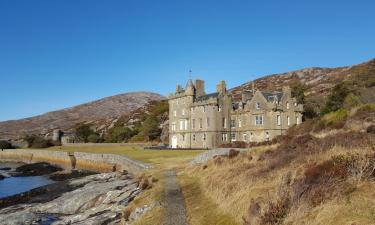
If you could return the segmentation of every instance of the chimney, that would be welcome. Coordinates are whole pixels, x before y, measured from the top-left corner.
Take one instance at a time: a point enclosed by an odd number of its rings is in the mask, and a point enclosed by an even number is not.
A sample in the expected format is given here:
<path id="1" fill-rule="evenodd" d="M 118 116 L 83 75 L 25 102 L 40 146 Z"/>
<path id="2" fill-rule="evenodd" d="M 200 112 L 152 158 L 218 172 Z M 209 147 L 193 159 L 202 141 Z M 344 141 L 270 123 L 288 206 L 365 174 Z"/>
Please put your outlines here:
<path id="1" fill-rule="evenodd" d="M 202 80 L 195 80 L 196 95 L 197 97 L 202 96 L 206 94 L 205 92 L 204 81 Z"/>
<path id="2" fill-rule="evenodd" d="M 216 88 L 217 92 L 221 93 L 225 93 L 226 91 L 226 85 L 224 80 L 223 80 L 218 83 L 220 84 L 217 84 Z"/>

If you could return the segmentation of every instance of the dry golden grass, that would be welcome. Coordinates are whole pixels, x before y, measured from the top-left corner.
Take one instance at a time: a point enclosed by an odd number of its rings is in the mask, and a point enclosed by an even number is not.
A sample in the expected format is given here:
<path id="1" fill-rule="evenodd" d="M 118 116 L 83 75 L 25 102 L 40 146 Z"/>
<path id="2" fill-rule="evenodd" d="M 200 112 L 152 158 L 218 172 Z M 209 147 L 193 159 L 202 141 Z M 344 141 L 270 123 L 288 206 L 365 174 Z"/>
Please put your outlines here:
<path id="1" fill-rule="evenodd" d="M 146 205 L 150 205 L 156 202 L 162 202 L 164 193 L 164 177 L 161 171 L 150 171 L 144 176 L 152 175 L 155 182 L 152 183 L 152 188 L 142 191 L 140 195 L 136 196 L 136 198 L 126 207 L 125 211 L 131 212 L 138 208 L 143 207 Z M 155 225 L 162 224 L 163 220 L 164 212 L 164 207 L 155 207 L 143 215 L 133 224 L 138 225 Z"/>
<path id="2" fill-rule="evenodd" d="M 188 220 L 189 225 L 237 225 L 240 224 L 236 222 L 233 217 L 218 208 L 218 205 L 204 194 L 197 178 L 184 175 L 180 175 L 178 178 L 185 200 L 187 212 Z"/>
<path id="3" fill-rule="evenodd" d="M 267 160 L 259 160 L 260 156 L 269 149 L 275 149 L 276 148 L 267 146 L 233 159 L 213 160 L 207 163 L 205 167 L 202 166 L 189 168 L 185 170 L 187 174 L 195 179 L 203 188 L 202 192 L 212 201 L 216 204 L 220 210 L 232 216 L 238 224 L 243 222 L 243 216 L 247 214 L 251 199 L 255 199 L 264 209 L 269 200 L 274 201 L 278 196 L 278 191 L 288 173 L 293 179 L 302 177 L 307 165 L 314 164 L 318 164 L 331 159 L 335 156 L 347 154 L 347 153 L 364 155 L 371 152 L 371 148 L 359 148 L 347 149 L 340 147 L 334 147 L 328 151 L 320 152 L 318 151 L 313 154 L 302 154 L 284 167 L 279 168 L 268 172 L 262 172 L 262 169 L 268 164 Z M 284 224 L 354 224 L 374 224 L 375 210 L 375 194 L 368 193 L 371 189 L 375 187 L 373 182 L 351 179 L 349 184 L 349 191 L 352 185 L 355 190 L 345 198 L 336 197 L 331 200 L 327 200 L 315 208 L 302 204 L 296 209 L 291 209 L 285 218 Z"/>

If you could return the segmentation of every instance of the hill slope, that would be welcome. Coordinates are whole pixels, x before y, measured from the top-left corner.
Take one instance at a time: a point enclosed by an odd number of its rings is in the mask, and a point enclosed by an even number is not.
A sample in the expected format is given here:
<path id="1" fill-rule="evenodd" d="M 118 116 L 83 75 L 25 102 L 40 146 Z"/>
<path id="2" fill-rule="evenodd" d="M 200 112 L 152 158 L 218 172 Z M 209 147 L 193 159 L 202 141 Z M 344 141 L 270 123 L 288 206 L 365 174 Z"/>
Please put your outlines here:
<path id="1" fill-rule="evenodd" d="M 26 134 L 46 134 L 56 128 L 68 130 L 75 126 L 77 123 L 88 122 L 96 124 L 117 118 L 123 115 L 131 112 L 145 105 L 151 101 L 158 101 L 164 99 L 164 97 L 156 93 L 144 92 L 134 92 L 132 93 L 128 93 L 116 95 L 73 107 L 51 112 L 38 116 L 23 119 L 0 122 L 0 139 L 11 139 L 19 137 Z"/>
<path id="2" fill-rule="evenodd" d="M 305 94 L 308 96 L 310 95 L 314 96 L 325 97 L 329 92 L 333 86 L 342 81 L 356 76 L 364 70 L 375 70 L 375 59 L 357 65 L 351 66 L 332 68 L 323 68 L 315 67 L 298 70 L 285 73 L 276 74 L 270 75 L 254 80 L 255 86 L 257 89 L 264 90 L 280 90 L 282 86 L 289 85 L 294 82 L 298 81 L 305 85 L 307 89 Z M 250 90 L 252 86 L 251 82 L 248 82 L 232 89 L 231 90 L 233 94 L 236 98 L 240 98 L 241 90 Z"/>

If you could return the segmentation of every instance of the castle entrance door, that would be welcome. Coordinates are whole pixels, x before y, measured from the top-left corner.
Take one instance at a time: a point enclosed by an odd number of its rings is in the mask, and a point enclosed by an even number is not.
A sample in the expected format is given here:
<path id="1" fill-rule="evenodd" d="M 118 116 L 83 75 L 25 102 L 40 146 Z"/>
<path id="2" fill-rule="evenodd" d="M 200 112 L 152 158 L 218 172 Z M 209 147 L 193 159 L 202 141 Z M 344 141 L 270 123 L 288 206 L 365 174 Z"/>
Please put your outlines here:
<path id="1" fill-rule="evenodd" d="M 172 148 L 177 148 L 177 137 L 174 135 L 172 138 Z"/>

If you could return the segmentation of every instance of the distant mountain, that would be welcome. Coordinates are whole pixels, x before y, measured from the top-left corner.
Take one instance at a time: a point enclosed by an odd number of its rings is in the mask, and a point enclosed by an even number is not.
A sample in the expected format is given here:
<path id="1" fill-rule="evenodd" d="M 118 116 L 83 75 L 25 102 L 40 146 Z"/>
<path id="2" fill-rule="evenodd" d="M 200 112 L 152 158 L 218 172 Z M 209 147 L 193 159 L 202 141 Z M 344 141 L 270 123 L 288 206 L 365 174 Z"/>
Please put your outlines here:
<path id="1" fill-rule="evenodd" d="M 132 93 L 126 93 L 104 98 L 99 100 L 76 106 L 73 107 L 47 113 L 42 115 L 23 119 L 0 122 L 0 139 L 15 139 L 27 134 L 49 134 L 54 129 L 58 128 L 64 130 L 71 130 L 77 123 L 87 123 L 99 126 L 114 120 L 125 114 L 128 114 L 144 106 L 152 101 L 159 101 L 165 98 L 157 93 L 143 92 L 134 92 Z"/>
<path id="2" fill-rule="evenodd" d="M 354 77 L 364 72 L 368 71 L 372 73 L 375 71 L 375 58 L 369 61 L 358 65 L 342 67 L 332 68 L 323 68 L 315 67 L 298 70 L 285 73 L 275 74 L 270 75 L 254 80 L 255 86 L 257 89 L 264 90 L 280 90 L 282 86 L 289 85 L 295 81 L 299 81 L 306 86 L 307 90 L 305 94 L 307 95 L 323 97 L 324 98 L 335 85 L 341 81 Z M 235 98 L 240 98 L 242 90 L 251 90 L 252 86 L 251 81 L 230 90 Z"/>

